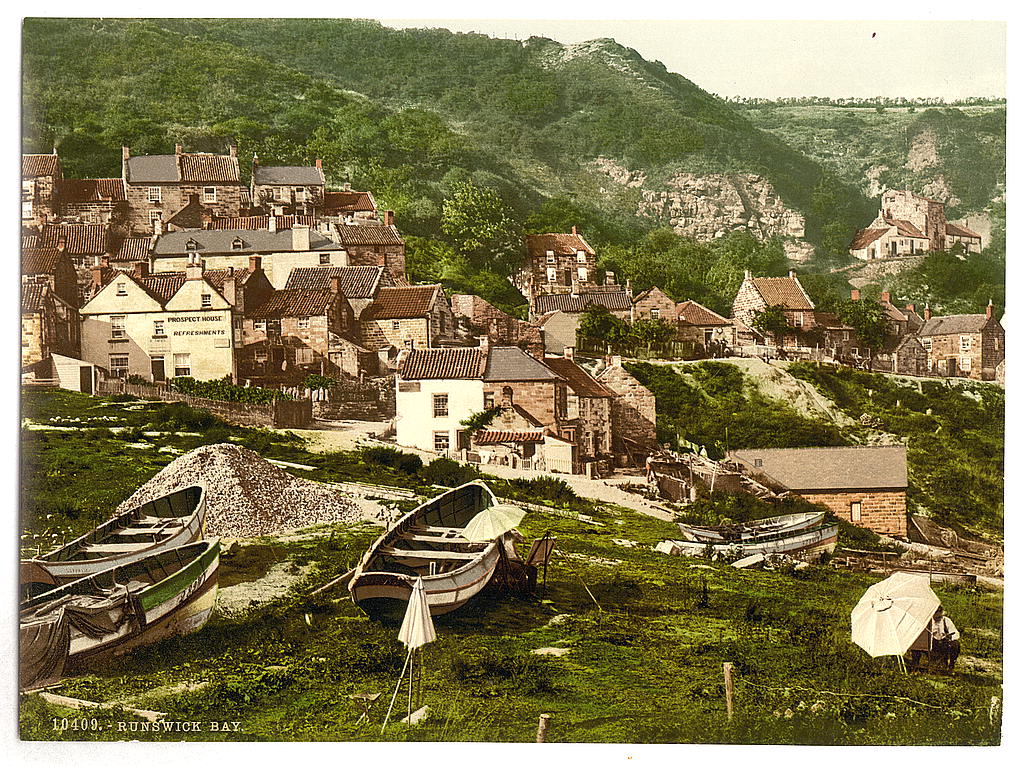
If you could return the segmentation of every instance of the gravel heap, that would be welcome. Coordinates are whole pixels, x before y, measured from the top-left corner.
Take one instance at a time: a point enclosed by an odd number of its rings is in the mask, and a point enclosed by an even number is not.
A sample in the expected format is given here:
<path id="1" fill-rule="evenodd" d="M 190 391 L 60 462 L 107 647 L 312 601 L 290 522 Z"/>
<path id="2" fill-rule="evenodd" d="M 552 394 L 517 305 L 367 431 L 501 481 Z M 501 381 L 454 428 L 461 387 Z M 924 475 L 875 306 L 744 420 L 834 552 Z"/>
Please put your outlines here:
<path id="1" fill-rule="evenodd" d="M 265 460 L 251 450 L 233 444 L 217 444 L 202 447 L 178 457 L 132 495 L 118 510 L 123 511 L 176 490 L 197 483 L 205 483 L 207 503 L 206 532 L 209 536 L 236 537 L 255 537 L 325 523 L 358 521 L 367 516 L 360 506 L 337 491 L 322 484 L 295 477 Z"/>

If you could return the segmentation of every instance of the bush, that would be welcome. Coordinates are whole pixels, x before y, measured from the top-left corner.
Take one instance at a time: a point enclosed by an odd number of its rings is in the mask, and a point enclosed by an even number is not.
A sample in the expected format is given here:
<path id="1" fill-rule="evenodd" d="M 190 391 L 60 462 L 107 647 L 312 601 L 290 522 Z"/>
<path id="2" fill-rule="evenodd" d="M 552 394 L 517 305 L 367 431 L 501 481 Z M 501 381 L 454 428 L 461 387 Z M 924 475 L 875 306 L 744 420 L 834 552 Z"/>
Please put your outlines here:
<path id="1" fill-rule="evenodd" d="M 568 483 L 562 479 L 548 476 L 529 479 L 512 479 L 508 481 L 509 488 L 513 489 L 512 496 L 526 501 L 548 500 L 557 504 L 568 504 L 573 500 L 577 499 L 577 495 Z"/>
<path id="2" fill-rule="evenodd" d="M 308 389 L 329 389 L 333 388 L 338 384 L 335 379 L 325 376 L 317 374 L 309 374 L 303 382 L 303 386 Z"/>
<path id="3" fill-rule="evenodd" d="M 463 465 L 452 459 L 442 457 L 434 460 L 420 470 L 420 474 L 424 481 L 429 484 L 452 487 L 456 487 L 478 478 L 481 473 L 471 466 Z"/>
<path id="4" fill-rule="evenodd" d="M 392 467 L 409 474 L 415 474 L 421 470 L 423 463 L 419 456 L 401 451 L 395 448 L 383 446 L 374 446 L 360 449 L 358 454 L 364 462 Z"/>
<path id="5" fill-rule="evenodd" d="M 133 385 L 145 385 L 150 382 L 140 375 L 132 374 L 126 377 L 126 383 Z"/>
<path id="6" fill-rule="evenodd" d="M 293 397 L 279 390 L 239 386 L 231 383 L 229 378 L 209 381 L 198 381 L 189 377 L 175 377 L 170 382 L 170 388 L 182 394 L 229 402 L 238 402 L 256 404 L 267 404 L 277 399 L 292 399 Z"/>

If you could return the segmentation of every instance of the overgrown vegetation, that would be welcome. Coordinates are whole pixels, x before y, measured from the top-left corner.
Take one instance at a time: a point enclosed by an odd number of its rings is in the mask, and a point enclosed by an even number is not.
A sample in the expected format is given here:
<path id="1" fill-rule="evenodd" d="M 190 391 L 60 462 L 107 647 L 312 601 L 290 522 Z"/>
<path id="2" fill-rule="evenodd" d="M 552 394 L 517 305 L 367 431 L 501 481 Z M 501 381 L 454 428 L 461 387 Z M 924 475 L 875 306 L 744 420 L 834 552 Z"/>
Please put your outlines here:
<path id="1" fill-rule="evenodd" d="M 208 380 L 202 381 L 189 377 L 174 377 L 169 383 L 171 389 L 182 394 L 221 401 L 257 404 L 267 404 L 279 399 L 292 400 L 292 395 L 276 389 L 242 386 L 231 383 L 229 377 L 219 380 Z"/>

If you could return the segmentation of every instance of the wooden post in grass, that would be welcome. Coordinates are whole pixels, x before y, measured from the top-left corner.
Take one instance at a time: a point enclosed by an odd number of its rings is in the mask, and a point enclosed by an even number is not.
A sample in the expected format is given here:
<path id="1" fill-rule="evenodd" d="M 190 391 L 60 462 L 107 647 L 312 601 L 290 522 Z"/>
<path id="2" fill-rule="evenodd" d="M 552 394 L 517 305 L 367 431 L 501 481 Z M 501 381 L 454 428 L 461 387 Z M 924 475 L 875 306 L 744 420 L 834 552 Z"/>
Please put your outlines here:
<path id="1" fill-rule="evenodd" d="M 734 708 L 733 701 L 733 690 L 734 692 L 732 673 L 734 665 L 730 662 L 724 662 L 723 668 L 725 683 L 726 709 L 728 719 L 732 721 Z"/>
<path id="2" fill-rule="evenodd" d="M 541 714 L 539 718 L 539 723 L 537 731 L 536 740 L 537 743 L 546 743 L 547 732 L 550 724 L 550 714 Z"/>

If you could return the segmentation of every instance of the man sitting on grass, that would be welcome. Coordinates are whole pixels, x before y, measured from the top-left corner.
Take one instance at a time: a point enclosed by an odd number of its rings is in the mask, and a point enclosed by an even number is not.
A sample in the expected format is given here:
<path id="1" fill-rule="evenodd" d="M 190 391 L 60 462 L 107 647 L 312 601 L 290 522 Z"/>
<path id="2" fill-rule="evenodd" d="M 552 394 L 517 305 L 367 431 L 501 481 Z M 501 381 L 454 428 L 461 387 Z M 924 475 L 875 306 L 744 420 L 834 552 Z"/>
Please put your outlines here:
<path id="1" fill-rule="evenodd" d="M 960 653 L 960 634 L 951 620 L 944 616 L 943 606 L 939 605 L 929 624 L 928 629 L 931 635 L 932 651 L 938 659 L 940 667 L 948 673 L 952 674 L 955 662 Z"/>

